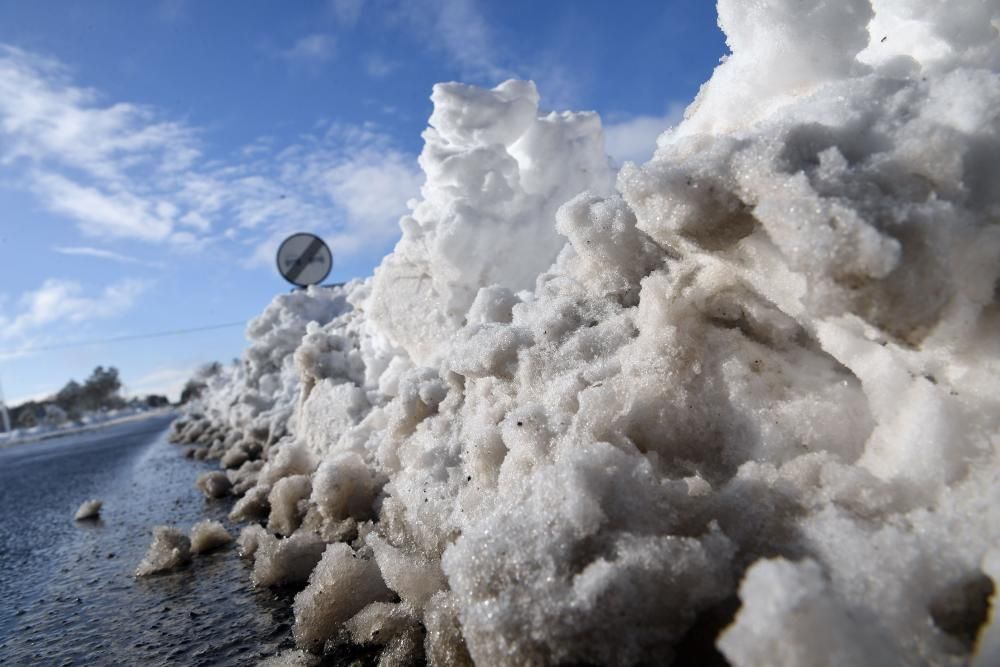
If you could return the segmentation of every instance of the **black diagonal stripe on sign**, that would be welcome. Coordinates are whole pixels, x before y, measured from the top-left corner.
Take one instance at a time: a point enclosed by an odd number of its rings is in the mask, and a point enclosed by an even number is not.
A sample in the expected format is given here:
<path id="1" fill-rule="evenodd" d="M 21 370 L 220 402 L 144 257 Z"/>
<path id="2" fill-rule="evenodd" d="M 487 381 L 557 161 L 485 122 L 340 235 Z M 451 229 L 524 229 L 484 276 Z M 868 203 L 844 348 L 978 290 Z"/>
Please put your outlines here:
<path id="1" fill-rule="evenodd" d="M 320 239 L 314 238 L 307 247 L 299 258 L 293 264 L 287 275 L 287 279 L 294 283 L 299 276 L 322 248 L 324 244 Z"/>

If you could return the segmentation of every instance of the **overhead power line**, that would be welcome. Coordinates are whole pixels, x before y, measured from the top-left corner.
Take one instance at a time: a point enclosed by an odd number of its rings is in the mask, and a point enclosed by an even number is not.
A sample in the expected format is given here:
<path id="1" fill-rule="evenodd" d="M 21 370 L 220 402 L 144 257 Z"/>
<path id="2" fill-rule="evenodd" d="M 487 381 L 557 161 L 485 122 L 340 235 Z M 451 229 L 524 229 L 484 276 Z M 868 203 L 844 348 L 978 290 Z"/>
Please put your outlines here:
<path id="1" fill-rule="evenodd" d="M 247 320 L 243 320 L 226 323 L 148 333 L 87 340 L 29 347 L 12 350 L 0 351 L 0 355 L 13 354 L 19 354 L 66 349 L 120 342 L 182 335 L 247 325 Z"/>

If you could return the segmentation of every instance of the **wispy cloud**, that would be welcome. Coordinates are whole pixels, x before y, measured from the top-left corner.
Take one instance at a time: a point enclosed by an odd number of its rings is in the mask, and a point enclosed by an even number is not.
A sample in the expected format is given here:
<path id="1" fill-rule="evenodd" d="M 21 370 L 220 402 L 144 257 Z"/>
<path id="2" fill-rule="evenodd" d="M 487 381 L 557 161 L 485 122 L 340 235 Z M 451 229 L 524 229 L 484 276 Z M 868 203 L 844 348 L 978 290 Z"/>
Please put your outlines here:
<path id="1" fill-rule="evenodd" d="M 406 211 L 405 202 L 417 194 L 422 177 L 415 156 L 397 148 L 387 134 L 374 125 L 322 125 L 290 146 L 281 146 L 268 137 L 255 142 L 229 160 L 203 157 L 199 129 L 165 119 L 156 110 L 126 103 L 105 103 L 97 92 L 75 85 L 66 66 L 16 48 L 0 46 L 0 168 L 4 168 L 48 209 L 73 222 L 84 235 L 104 241 L 135 240 L 166 245 L 176 250 L 195 251 L 209 244 L 228 241 L 255 258 L 281 234 L 304 228 L 329 236 L 337 250 L 381 249 L 398 233 L 397 220 Z M 325 54 L 325 41 L 306 41 L 293 49 L 309 58 Z"/>
<path id="2" fill-rule="evenodd" d="M 250 172 L 239 181 L 236 192 L 244 198 L 235 213 L 241 227 L 268 232 L 267 238 L 257 246 L 253 261 L 270 264 L 275 248 L 285 234 L 302 229 L 324 230 L 334 253 L 356 252 L 369 248 L 380 248 L 397 236 L 399 217 L 407 211 L 406 202 L 417 195 L 424 178 L 413 156 L 396 148 L 388 137 L 371 125 L 362 127 L 331 123 L 321 135 L 304 138 L 302 143 L 286 148 L 274 160 L 249 164 Z M 330 224 L 331 214 L 337 222 L 336 226 Z"/>
<path id="3" fill-rule="evenodd" d="M 543 104 L 550 108 L 569 108 L 577 105 L 580 97 L 581 83 L 576 74 L 564 63 L 568 62 L 564 49 L 540 49 L 530 55 L 522 49 L 515 50 L 505 43 L 504 36 L 493 28 L 487 10 L 490 5 L 479 0 L 396 0 L 394 11 L 388 12 L 389 20 L 403 26 L 431 51 L 440 52 L 458 71 L 462 79 L 470 82 L 493 86 L 508 78 L 527 78 L 535 80 L 543 97 Z M 369 73 L 376 77 L 378 72 L 369 68 Z"/>
<path id="4" fill-rule="evenodd" d="M 60 246 L 51 248 L 54 252 L 65 255 L 92 257 L 98 259 L 111 261 L 124 264 L 140 265 L 150 267 L 159 268 L 164 265 L 159 262 L 151 262 L 115 252 L 105 249 L 82 246 Z"/>
<path id="5" fill-rule="evenodd" d="M 536 82 L 540 96 L 540 105 L 549 109 L 567 109 L 576 108 L 580 97 L 581 85 L 579 80 L 571 70 L 551 53 L 547 53 L 542 59 L 525 66 L 526 76 Z"/>
<path id="6" fill-rule="evenodd" d="M 397 68 L 398 63 L 389 60 L 379 53 L 369 53 L 365 59 L 365 67 L 368 74 L 375 78 L 382 78 L 388 75 Z"/>
<path id="7" fill-rule="evenodd" d="M 126 102 L 100 106 L 100 96 L 93 90 L 71 84 L 68 68 L 57 62 L 10 46 L 0 45 L 0 135 L 5 140 L 0 163 L 8 165 L 22 159 L 42 169 L 64 167 L 123 187 L 129 182 L 128 172 L 142 167 L 166 173 L 188 168 L 199 156 L 194 132 L 182 124 L 160 119 L 151 109 Z"/>
<path id="8" fill-rule="evenodd" d="M 402 20 L 409 31 L 425 36 L 421 41 L 431 49 L 442 51 L 461 72 L 464 79 L 478 80 L 494 84 L 518 74 L 505 63 L 510 59 L 501 48 L 477 0 L 401 0 L 393 13 L 395 20 Z"/>
<path id="9" fill-rule="evenodd" d="M 616 123 L 605 123 L 604 128 L 606 152 L 620 164 L 629 161 L 640 163 L 647 161 L 651 158 L 655 149 L 657 137 L 666 130 L 676 125 L 683 118 L 684 106 L 680 104 L 672 104 L 663 116 L 652 116 L 646 115 L 638 116 Z"/>
<path id="10" fill-rule="evenodd" d="M 349 27 L 356 25 L 360 18 L 365 2 L 365 0 L 329 0 L 329 6 L 331 11 L 337 20 L 342 24 Z"/>
<path id="11" fill-rule="evenodd" d="M 331 35 L 320 33 L 314 33 L 299 38 L 288 48 L 279 52 L 282 58 L 292 63 L 303 64 L 322 64 L 332 60 L 335 54 L 335 38 Z"/>
<path id="12" fill-rule="evenodd" d="M 163 197 L 169 193 L 157 192 L 157 185 L 175 180 L 200 157 L 194 130 L 182 124 L 162 119 L 151 109 L 127 103 L 102 104 L 96 91 L 72 85 L 67 68 L 55 61 L 12 47 L 0 45 L 0 164 L 18 174 L 46 207 L 77 222 L 84 235 L 162 241 L 170 238 L 175 210 Z"/>
<path id="13" fill-rule="evenodd" d="M 406 211 L 406 202 L 417 195 L 424 177 L 407 156 L 392 150 L 371 150 L 362 153 L 330 168 L 325 177 L 326 186 L 331 196 L 345 211 L 348 224 L 333 240 L 333 244 L 347 250 L 356 250 L 367 243 L 383 243 L 392 238 L 399 232 L 397 222 L 401 213 Z"/>
<path id="14" fill-rule="evenodd" d="M 496 79 L 510 78 L 512 72 L 499 64 L 500 56 L 494 37 L 477 3 L 473 0 L 437 0 L 431 5 L 436 5 L 436 27 L 441 36 L 444 47 L 463 68 Z"/>
<path id="15" fill-rule="evenodd" d="M 148 241 L 162 241 L 168 238 L 173 228 L 173 216 L 177 208 L 166 202 L 157 203 L 154 199 L 136 194 L 125 189 L 114 192 L 106 192 L 94 186 L 82 185 L 60 174 L 41 171 L 33 174 L 33 188 L 43 203 L 53 211 L 67 216 L 76 220 L 81 231 L 90 236 L 105 238 L 130 238 Z"/>
<path id="16" fill-rule="evenodd" d="M 67 324 L 77 325 L 92 320 L 111 318 L 131 308 L 142 294 L 150 287 L 150 282 L 133 279 L 126 279 L 110 285 L 94 295 L 87 295 L 79 282 L 67 280 L 48 279 L 38 288 L 22 295 L 18 302 L 17 312 L 11 315 L 0 313 L 0 340 L 23 345 L 33 336 L 46 333 L 54 327 Z"/>

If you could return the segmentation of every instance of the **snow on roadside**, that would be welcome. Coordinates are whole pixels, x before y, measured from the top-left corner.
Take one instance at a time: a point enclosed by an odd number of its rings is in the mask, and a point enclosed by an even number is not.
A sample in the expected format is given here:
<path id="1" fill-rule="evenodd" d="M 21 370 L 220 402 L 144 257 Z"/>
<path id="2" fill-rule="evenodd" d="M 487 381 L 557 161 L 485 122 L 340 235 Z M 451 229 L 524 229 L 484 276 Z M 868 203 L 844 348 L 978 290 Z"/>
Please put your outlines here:
<path id="1" fill-rule="evenodd" d="M 440 83 L 420 163 L 427 176 L 422 199 L 401 222 L 403 238 L 370 279 L 278 296 L 248 328 L 249 346 L 240 364 L 214 378 L 204 399 L 175 425 L 174 438 L 226 463 L 242 518 L 256 517 L 281 534 L 250 530 L 239 538 L 259 584 L 309 580 L 296 600 L 299 647 L 318 652 L 348 641 L 384 646 L 383 659 L 403 664 L 423 654 L 431 664 L 631 664 L 687 657 L 691 627 L 721 617 L 718 646 L 733 665 L 791 664 L 838 649 L 854 664 L 966 664 L 997 575 L 983 562 L 1000 544 L 1000 224 L 1000 62 L 1000 9 L 971 0 L 920 13 L 888 0 L 770 0 L 764 4 L 720 0 L 718 12 L 733 54 L 721 64 L 676 129 L 661 135 L 653 161 L 611 173 L 595 114 L 540 112 L 533 83 L 509 81 L 492 90 Z"/>
<path id="2" fill-rule="evenodd" d="M 126 408 L 118 410 L 112 410 L 87 414 L 77 423 L 69 423 L 56 426 L 37 426 L 26 429 L 15 429 L 11 431 L 0 433 L 0 448 L 28 443 L 87 432 L 152 417 L 166 416 L 176 412 L 173 408 Z"/>

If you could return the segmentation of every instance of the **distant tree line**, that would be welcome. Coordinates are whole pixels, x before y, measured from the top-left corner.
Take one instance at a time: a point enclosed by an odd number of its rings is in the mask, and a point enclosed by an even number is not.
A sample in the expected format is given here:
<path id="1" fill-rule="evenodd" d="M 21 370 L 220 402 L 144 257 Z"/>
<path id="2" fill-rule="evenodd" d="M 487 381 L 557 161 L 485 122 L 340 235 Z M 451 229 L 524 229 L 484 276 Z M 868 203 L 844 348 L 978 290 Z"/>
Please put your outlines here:
<path id="1" fill-rule="evenodd" d="M 118 409 L 124 407 L 125 401 L 120 395 L 121 383 L 118 370 L 114 367 L 105 368 L 99 366 L 94 369 L 91 375 L 82 385 L 72 379 L 53 397 L 52 402 L 65 411 L 70 419 L 76 419 L 88 412 L 112 409 Z"/>
<path id="2" fill-rule="evenodd" d="M 120 409 L 129 406 L 163 407 L 169 404 L 168 398 L 160 395 L 149 395 L 142 399 L 134 399 L 128 402 L 121 396 L 120 391 L 122 386 L 118 370 L 114 367 L 97 366 L 88 378 L 82 384 L 72 379 L 53 396 L 48 399 L 40 401 L 29 401 L 10 409 L 11 423 L 16 428 L 29 428 L 42 424 L 56 425 L 69 421 L 79 421 L 85 414 Z"/>

